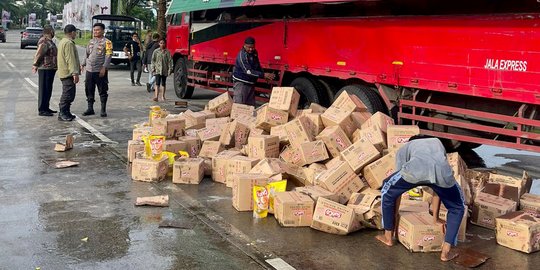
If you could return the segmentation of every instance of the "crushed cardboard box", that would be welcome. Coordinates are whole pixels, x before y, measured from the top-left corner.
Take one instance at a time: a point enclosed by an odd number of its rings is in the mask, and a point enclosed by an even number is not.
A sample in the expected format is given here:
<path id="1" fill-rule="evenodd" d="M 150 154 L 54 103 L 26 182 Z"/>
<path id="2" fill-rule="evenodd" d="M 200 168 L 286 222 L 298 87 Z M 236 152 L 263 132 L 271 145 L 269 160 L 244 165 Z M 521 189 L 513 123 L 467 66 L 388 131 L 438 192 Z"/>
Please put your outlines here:
<path id="1" fill-rule="evenodd" d="M 509 248 L 527 253 L 531 253 L 540 250 L 540 217 L 532 214 L 521 211 L 517 211 L 500 216 L 496 218 L 496 235 L 497 243 L 501 245 Z"/>
<path id="2" fill-rule="evenodd" d="M 60 152 L 64 152 L 69 150 L 73 148 L 73 143 L 74 139 L 73 135 L 69 134 L 65 136 L 65 141 L 61 143 L 56 143 L 54 150 L 55 151 Z M 128 143 L 129 145 L 129 142 Z"/>
<path id="3" fill-rule="evenodd" d="M 540 215 L 540 195 L 537 195 L 529 193 L 526 193 L 521 196 L 520 201 L 520 207 L 519 209 L 532 214 Z"/>
<path id="4" fill-rule="evenodd" d="M 435 222 L 433 216 L 425 212 L 412 212 L 401 215 L 398 227 L 398 239 L 410 252 L 436 252 L 441 251 L 441 247 L 444 241 L 444 234 L 443 223 Z"/>
<path id="5" fill-rule="evenodd" d="M 500 216 L 506 214 L 510 212 L 516 211 L 517 207 L 517 203 L 514 201 L 493 195 L 481 192 L 476 196 L 471 217 L 471 223 L 490 229 L 495 229 L 496 224 L 495 219 Z"/>
<path id="6" fill-rule="evenodd" d="M 317 202 L 318 198 L 324 198 L 335 202 L 339 202 L 339 196 L 319 186 L 306 186 L 302 187 L 297 187 L 293 190 L 299 192 L 308 196 L 315 202 Z"/>
<path id="7" fill-rule="evenodd" d="M 356 217 L 364 227 L 376 229 L 381 230 L 383 229 L 382 224 L 381 194 L 379 190 L 367 189 L 357 193 L 353 193 L 348 201 L 347 206 L 351 207 L 354 211 L 357 217 Z"/>

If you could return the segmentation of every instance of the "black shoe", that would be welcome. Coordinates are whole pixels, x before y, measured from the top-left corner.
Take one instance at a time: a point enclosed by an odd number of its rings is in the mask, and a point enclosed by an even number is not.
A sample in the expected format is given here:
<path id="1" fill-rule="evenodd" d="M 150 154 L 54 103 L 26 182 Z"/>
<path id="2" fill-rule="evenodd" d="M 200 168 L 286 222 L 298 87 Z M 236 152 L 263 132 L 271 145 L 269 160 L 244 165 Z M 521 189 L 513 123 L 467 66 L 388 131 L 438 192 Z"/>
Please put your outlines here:
<path id="1" fill-rule="evenodd" d="M 73 119 L 73 118 L 65 114 L 62 114 L 62 113 L 58 115 L 58 120 L 61 121 L 72 121 Z"/>
<path id="2" fill-rule="evenodd" d="M 141 86 L 143 85 L 139 82 L 137 82 L 136 84 L 137 86 Z"/>
<path id="3" fill-rule="evenodd" d="M 133 82 L 130 84 L 133 86 L 137 85 Z"/>
<path id="4" fill-rule="evenodd" d="M 102 117 L 107 117 L 107 113 L 105 112 L 101 112 L 100 115 Z"/>
<path id="5" fill-rule="evenodd" d="M 76 118 L 77 117 L 69 112 L 67 112 L 66 115 L 73 119 L 74 119 Z"/>
<path id="6" fill-rule="evenodd" d="M 53 113 L 48 111 L 45 111 L 37 113 L 40 115 L 38 116 L 53 116 Z"/>
<path id="7" fill-rule="evenodd" d="M 59 111 L 48 109 L 45 111 L 52 113 L 56 113 Z"/>
<path id="8" fill-rule="evenodd" d="M 151 84 L 148 83 L 146 84 L 147 88 L 147 92 L 151 92 L 152 90 Z"/>
<path id="9" fill-rule="evenodd" d="M 94 115 L 95 114 L 94 110 L 91 110 L 87 109 L 86 111 L 81 114 L 84 116 Z"/>

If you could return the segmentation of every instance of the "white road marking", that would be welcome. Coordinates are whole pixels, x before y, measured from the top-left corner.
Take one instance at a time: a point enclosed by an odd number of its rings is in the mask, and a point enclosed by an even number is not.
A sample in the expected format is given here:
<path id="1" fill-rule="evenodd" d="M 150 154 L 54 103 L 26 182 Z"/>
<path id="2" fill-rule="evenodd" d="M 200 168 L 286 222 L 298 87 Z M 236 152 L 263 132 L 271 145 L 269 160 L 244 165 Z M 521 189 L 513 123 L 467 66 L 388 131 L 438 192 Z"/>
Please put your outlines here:
<path id="1" fill-rule="evenodd" d="M 265 261 L 277 270 L 295 270 L 295 268 L 290 265 L 280 258 L 276 258 L 272 259 L 268 259 Z"/>
<path id="2" fill-rule="evenodd" d="M 9 62 L 8 61 L 8 65 L 12 67 L 13 68 L 15 68 L 15 65 L 13 63 Z"/>
<path id="3" fill-rule="evenodd" d="M 75 121 L 88 130 L 95 136 L 101 140 L 102 142 L 109 143 L 116 143 L 109 138 L 107 137 L 95 128 L 89 124 L 89 123 L 78 117 L 77 118 L 76 116 Z M 33 82 L 30 78 L 25 78 L 25 81 L 33 87 L 38 89 L 38 85 Z M 33 90 L 28 87 L 24 87 L 37 98 L 38 94 Z"/>
<path id="4" fill-rule="evenodd" d="M 0 53 L 1 56 L 4 57 L 5 57 L 5 54 L 4 53 Z"/>
<path id="5" fill-rule="evenodd" d="M 25 79 L 29 84 L 35 88 L 38 88 L 38 85 L 33 82 L 30 78 L 25 78 Z"/>

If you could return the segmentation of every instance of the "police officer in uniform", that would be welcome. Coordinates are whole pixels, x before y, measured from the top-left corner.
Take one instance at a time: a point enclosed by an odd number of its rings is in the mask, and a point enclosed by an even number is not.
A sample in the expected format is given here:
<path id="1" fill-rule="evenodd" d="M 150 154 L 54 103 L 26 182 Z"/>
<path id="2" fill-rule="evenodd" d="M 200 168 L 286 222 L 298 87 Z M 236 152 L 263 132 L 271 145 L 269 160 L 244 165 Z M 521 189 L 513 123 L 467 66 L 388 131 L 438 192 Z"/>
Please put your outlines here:
<path id="1" fill-rule="evenodd" d="M 96 86 L 97 86 L 101 104 L 101 117 L 107 117 L 106 109 L 106 105 L 108 97 L 108 78 L 107 71 L 111 62 L 113 47 L 112 42 L 104 36 L 105 25 L 101 23 L 95 23 L 93 26 L 93 39 L 90 40 L 86 50 L 85 58 L 82 65 L 82 68 L 86 68 L 86 74 L 85 89 L 88 105 L 87 111 L 83 112 L 83 116 L 94 115 L 95 113 L 93 108 Z"/>

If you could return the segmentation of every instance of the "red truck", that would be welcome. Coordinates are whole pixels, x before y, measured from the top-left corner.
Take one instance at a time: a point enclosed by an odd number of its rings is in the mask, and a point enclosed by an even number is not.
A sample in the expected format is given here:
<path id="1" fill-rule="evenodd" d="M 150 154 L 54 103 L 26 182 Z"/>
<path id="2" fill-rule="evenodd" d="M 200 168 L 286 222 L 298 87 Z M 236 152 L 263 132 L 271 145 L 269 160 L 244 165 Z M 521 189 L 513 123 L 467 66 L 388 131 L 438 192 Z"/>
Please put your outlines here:
<path id="1" fill-rule="evenodd" d="M 393 116 L 401 123 L 419 124 L 422 133 L 448 139 L 456 147 L 469 147 L 486 144 L 540 152 L 540 117 L 537 112 L 540 99 L 540 13 L 485 14 L 469 15 L 382 15 L 396 12 L 377 8 L 378 1 L 297 1 L 245 0 L 197 1 L 175 0 L 170 7 L 167 45 L 175 61 L 174 87 L 179 98 L 190 98 L 196 87 L 223 92 L 232 90 L 232 68 L 245 37 L 255 37 L 261 63 L 266 72 L 275 72 L 275 81 L 259 80 L 256 88 L 259 100 L 267 100 L 273 86 L 294 86 L 301 94 L 301 104 L 306 105 L 312 102 L 328 105 L 342 90 L 357 95 L 366 105 L 371 112 L 382 111 Z M 480 7 L 475 11 L 487 12 Z"/>

